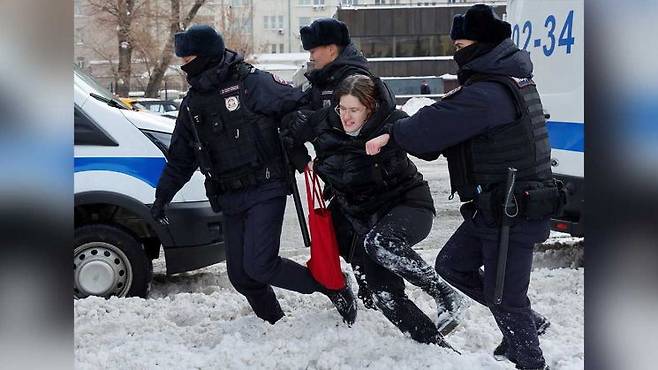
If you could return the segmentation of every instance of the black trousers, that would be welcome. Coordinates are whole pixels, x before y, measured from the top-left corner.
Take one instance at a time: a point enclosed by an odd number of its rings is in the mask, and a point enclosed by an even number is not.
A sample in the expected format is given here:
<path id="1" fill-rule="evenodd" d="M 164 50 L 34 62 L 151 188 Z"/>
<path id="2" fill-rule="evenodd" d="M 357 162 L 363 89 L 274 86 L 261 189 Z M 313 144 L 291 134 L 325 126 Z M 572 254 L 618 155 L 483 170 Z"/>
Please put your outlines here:
<path id="1" fill-rule="evenodd" d="M 279 256 L 280 239 L 286 200 L 285 184 L 268 184 L 241 192 L 223 196 L 221 200 L 224 217 L 224 230 L 227 270 L 229 279 L 236 290 L 245 296 L 257 316 L 271 323 L 276 322 L 284 315 L 273 290 L 272 286 L 307 294 L 320 291 L 321 287 L 312 277 L 305 266 Z"/>
<path id="2" fill-rule="evenodd" d="M 540 347 L 534 320 L 536 314 L 532 311 L 527 294 L 530 278 L 534 244 L 545 241 L 549 234 L 548 221 L 520 221 L 511 228 L 502 303 L 498 305 L 493 303 L 496 275 L 499 230 L 494 220 L 485 218 L 480 211 L 476 213 L 472 204 L 468 203 L 461 208 L 464 221 L 441 250 L 436 260 L 436 269 L 440 276 L 474 300 L 488 307 L 492 313 L 509 347 L 509 354 L 520 368 L 542 368 L 545 362 Z M 484 265 L 484 275 L 479 271 Z"/>
<path id="3" fill-rule="evenodd" d="M 333 204 L 330 207 L 337 234 L 342 256 L 351 264 L 362 290 L 364 283 L 374 296 L 375 303 L 388 320 L 398 327 L 403 333 L 409 333 L 414 340 L 424 343 L 436 343 L 438 331 L 433 321 L 418 308 L 408 297 L 405 292 L 405 280 L 419 287 L 435 298 L 438 293 L 439 278 L 433 267 L 426 263 L 411 247 L 425 238 L 430 232 L 433 220 L 433 213 L 429 209 L 412 207 L 401 205 L 394 207 L 375 224 L 366 235 L 356 235 L 356 243 L 353 243 L 355 235 L 354 229 L 339 207 Z"/>

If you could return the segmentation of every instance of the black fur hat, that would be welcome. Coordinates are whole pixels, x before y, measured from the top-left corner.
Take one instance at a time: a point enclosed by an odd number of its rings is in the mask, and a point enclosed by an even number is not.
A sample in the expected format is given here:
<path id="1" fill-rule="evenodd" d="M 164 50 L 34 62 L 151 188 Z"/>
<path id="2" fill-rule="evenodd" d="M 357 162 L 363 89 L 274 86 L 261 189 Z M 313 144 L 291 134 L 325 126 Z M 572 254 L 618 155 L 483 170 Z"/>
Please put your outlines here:
<path id="1" fill-rule="evenodd" d="M 211 27 L 207 25 L 195 25 L 182 32 L 175 33 L 175 54 L 179 57 L 191 56 L 191 55 L 212 57 L 224 55 L 225 47 L 222 37 Z"/>
<path id="2" fill-rule="evenodd" d="M 510 24 L 504 21 L 500 20 L 491 7 L 484 4 L 476 4 L 469 8 L 464 15 L 459 14 L 454 17 L 450 34 L 451 40 L 466 39 L 480 42 L 491 43 L 498 43 L 511 36 L 511 28 Z"/>
<path id="3" fill-rule="evenodd" d="M 303 47 L 305 50 L 309 50 L 319 46 L 334 44 L 343 47 L 351 43 L 347 27 L 344 22 L 331 18 L 322 18 L 314 21 L 309 25 L 305 26 L 300 29 L 300 34 Z"/>

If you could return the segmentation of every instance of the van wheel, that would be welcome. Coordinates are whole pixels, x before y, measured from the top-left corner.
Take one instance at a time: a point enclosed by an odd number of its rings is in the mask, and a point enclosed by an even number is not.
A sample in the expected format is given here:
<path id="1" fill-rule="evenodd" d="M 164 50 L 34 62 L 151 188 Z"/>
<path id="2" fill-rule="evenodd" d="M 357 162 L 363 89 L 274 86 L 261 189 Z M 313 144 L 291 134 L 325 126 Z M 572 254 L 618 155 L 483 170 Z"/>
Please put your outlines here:
<path id="1" fill-rule="evenodd" d="M 152 274 L 152 262 L 147 257 L 140 243 L 130 234 L 116 226 L 101 224 L 96 224 L 76 228 L 73 258 L 74 280 L 74 298 L 81 298 L 92 296 L 99 296 L 104 297 L 117 296 L 121 297 L 132 296 L 146 297 L 150 286 Z"/>

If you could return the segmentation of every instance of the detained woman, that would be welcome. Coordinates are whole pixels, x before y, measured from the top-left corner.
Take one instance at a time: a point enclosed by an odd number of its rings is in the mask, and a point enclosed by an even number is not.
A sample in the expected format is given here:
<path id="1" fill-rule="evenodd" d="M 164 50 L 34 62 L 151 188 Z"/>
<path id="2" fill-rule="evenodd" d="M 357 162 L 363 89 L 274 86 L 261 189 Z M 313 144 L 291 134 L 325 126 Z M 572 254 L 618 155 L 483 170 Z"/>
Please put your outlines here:
<path id="1" fill-rule="evenodd" d="M 435 270 L 411 248 L 427 237 L 431 229 L 435 211 L 428 184 L 404 151 L 394 146 L 386 146 L 377 156 L 371 157 L 365 153 L 365 142 L 383 132 L 386 126 L 407 115 L 402 111 L 396 110 L 393 96 L 381 80 L 362 75 L 354 75 L 345 79 L 335 92 L 339 105 L 314 112 L 299 111 L 284 117 L 284 141 L 298 153 L 304 142 L 312 142 L 317 157 L 311 162 L 308 155 L 290 159 L 300 171 L 307 163 L 325 183 L 325 197 L 330 199 L 330 206 L 342 257 L 352 265 L 359 287 L 359 296 L 367 307 L 373 302 L 391 322 L 418 342 L 448 346 L 442 337 L 457 326 L 456 316 L 461 300 L 456 292 L 439 278 Z M 405 280 L 420 288 L 436 300 L 439 317 L 438 326 L 414 304 L 405 293 Z"/>

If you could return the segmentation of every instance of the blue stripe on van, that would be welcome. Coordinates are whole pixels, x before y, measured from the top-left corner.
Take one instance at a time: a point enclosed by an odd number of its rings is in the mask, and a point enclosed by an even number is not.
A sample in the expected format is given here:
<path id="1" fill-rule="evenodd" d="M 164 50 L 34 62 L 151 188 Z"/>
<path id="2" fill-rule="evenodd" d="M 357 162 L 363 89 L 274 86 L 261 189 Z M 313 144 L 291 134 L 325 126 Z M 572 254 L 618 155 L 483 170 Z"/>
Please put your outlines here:
<path id="1" fill-rule="evenodd" d="M 580 152 L 584 152 L 584 124 L 582 123 L 569 122 L 547 121 L 547 127 L 549 134 L 549 140 L 553 149 L 559 149 Z"/>
<path id="2" fill-rule="evenodd" d="M 74 159 L 74 172 L 93 171 L 109 171 L 122 173 L 139 179 L 147 183 L 153 187 L 156 187 L 160 176 L 165 165 L 165 159 L 161 157 L 80 157 Z"/>

